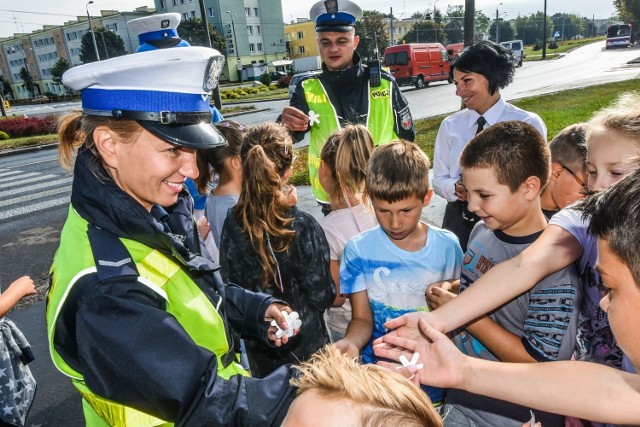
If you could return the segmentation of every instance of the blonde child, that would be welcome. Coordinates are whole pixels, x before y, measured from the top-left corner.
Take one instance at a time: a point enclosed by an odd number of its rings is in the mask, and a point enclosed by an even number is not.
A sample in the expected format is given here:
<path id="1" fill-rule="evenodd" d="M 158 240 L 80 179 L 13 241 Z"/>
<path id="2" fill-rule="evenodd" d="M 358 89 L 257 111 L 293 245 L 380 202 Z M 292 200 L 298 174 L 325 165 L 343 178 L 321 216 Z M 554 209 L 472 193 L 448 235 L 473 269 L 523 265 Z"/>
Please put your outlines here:
<path id="1" fill-rule="evenodd" d="M 3 374 L 0 378 L 0 404 L 3 409 L 0 413 L 0 426 L 24 426 L 26 418 L 36 391 L 36 383 L 27 364 L 32 361 L 34 357 L 28 342 L 13 322 L 4 317 L 24 296 L 31 295 L 36 292 L 33 280 L 28 276 L 24 276 L 12 282 L 9 286 L 0 296 L 0 326 L 2 337 L 0 341 L 0 370 Z"/>
<path id="2" fill-rule="evenodd" d="M 263 123 L 249 129 L 244 136 L 240 154 L 243 166 L 242 190 L 237 205 L 228 214 L 221 236 L 220 257 L 221 273 L 224 278 L 247 289 L 267 293 L 285 301 L 298 313 L 302 323 L 299 335 L 290 340 L 287 346 L 276 348 L 250 337 L 244 337 L 253 377 L 262 378 L 280 366 L 305 360 L 330 341 L 322 313 L 334 302 L 335 294 L 329 271 L 329 248 L 322 229 L 313 217 L 291 205 L 286 185 L 291 174 L 294 155 L 292 141 L 286 129 L 281 125 L 273 123 Z"/>
<path id="3" fill-rule="evenodd" d="M 344 337 L 348 323 L 351 319 L 351 306 L 345 295 L 340 294 L 339 277 L 340 262 L 344 247 L 350 238 L 377 225 L 377 221 L 371 209 L 367 207 L 363 195 L 365 177 L 367 164 L 374 146 L 372 136 L 364 125 L 347 125 L 341 131 L 333 133 L 325 143 L 320 155 L 321 161 L 319 172 L 320 183 L 330 198 L 331 212 L 319 221 L 325 233 L 330 249 L 330 267 L 332 280 L 336 286 L 337 295 L 332 307 L 324 314 L 332 343 Z"/>

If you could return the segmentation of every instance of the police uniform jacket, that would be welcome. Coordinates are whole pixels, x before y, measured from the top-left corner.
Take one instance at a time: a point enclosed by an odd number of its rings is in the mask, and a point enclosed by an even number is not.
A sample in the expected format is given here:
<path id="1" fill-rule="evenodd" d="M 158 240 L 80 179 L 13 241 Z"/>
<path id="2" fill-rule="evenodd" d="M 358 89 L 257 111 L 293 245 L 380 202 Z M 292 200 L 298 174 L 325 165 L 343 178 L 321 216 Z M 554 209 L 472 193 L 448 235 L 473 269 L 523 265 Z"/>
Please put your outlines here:
<path id="1" fill-rule="evenodd" d="M 323 85 L 327 90 L 328 97 L 340 120 L 341 125 L 352 124 L 366 124 L 369 101 L 369 95 L 368 84 L 369 76 L 367 67 L 362 62 L 358 53 L 354 52 L 354 65 L 346 70 L 332 71 L 322 64 L 322 72 L 318 77 Z M 415 133 L 407 100 L 401 92 L 392 75 L 383 71 L 382 78 L 390 81 L 392 90 L 392 107 L 394 111 L 395 123 L 395 132 L 398 137 L 410 141 L 415 141 Z M 309 109 L 306 101 L 302 84 L 303 78 L 297 85 L 289 104 L 308 115 Z M 293 139 L 300 142 L 304 137 L 304 132 L 292 132 Z"/>
<path id="2" fill-rule="evenodd" d="M 282 367 L 264 380 L 254 379 L 241 375 L 232 375 L 227 381 L 216 375 L 218 360 L 212 352 L 196 344 L 174 316 L 168 313 L 165 300 L 130 277 L 116 277 L 109 281 L 100 281 L 95 273 L 83 276 L 67 298 L 55 323 L 54 348 L 69 365 L 83 374 L 87 386 L 96 394 L 182 426 L 220 425 L 279 426 L 293 397 L 294 389 L 289 386 L 290 367 Z M 210 285 L 212 294 L 222 296 L 220 309 L 234 329 L 243 334 L 265 340 L 268 323 L 263 321 L 267 307 L 278 300 L 264 294 L 253 293 L 231 284 L 223 284 L 214 264 L 201 256 L 197 233 L 192 218 L 192 202 L 186 191 L 182 192 L 176 205 L 167 210 L 167 232 L 154 217 L 119 187 L 99 165 L 99 178 L 90 169 L 91 160 L 86 149 L 79 154 L 75 166 L 71 202 L 75 212 L 92 225 L 122 238 L 134 240 L 162 253 L 192 277 Z M 63 265 L 54 265 L 54 269 L 63 269 Z"/>

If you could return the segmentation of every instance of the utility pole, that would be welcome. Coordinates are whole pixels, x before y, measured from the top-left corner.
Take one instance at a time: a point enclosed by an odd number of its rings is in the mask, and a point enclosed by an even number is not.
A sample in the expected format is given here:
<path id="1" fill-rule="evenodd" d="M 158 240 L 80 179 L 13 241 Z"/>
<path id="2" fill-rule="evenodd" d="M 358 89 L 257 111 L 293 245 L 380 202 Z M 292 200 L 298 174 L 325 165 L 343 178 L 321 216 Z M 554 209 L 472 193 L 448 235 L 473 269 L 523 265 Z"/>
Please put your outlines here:
<path id="1" fill-rule="evenodd" d="M 496 33 L 495 42 L 498 43 L 499 43 L 499 6 L 503 4 L 504 3 L 499 3 L 496 7 L 496 18 L 495 22 L 496 28 Z"/>
<path id="2" fill-rule="evenodd" d="M 100 61 L 100 58 L 94 31 L 91 22 L 91 18 L 88 9 L 88 5 L 92 4 L 95 2 L 92 0 L 86 4 L 86 10 L 88 19 L 89 27 L 89 31 L 91 32 L 94 49 L 97 61 Z"/>
<path id="3" fill-rule="evenodd" d="M 434 26 L 435 40 L 436 44 L 438 41 L 438 37 L 437 33 L 438 27 L 437 29 L 436 14 L 436 3 L 440 0 L 435 0 L 434 3 L 433 22 Z"/>
<path id="4" fill-rule="evenodd" d="M 391 45 L 392 47 L 395 43 L 394 42 L 394 34 L 393 21 L 394 19 L 393 14 L 393 10 L 391 6 L 390 11 L 390 31 Z"/>
<path id="5" fill-rule="evenodd" d="M 544 0 L 543 24 L 543 39 L 542 56 L 543 61 L 546 57 L 547 35 L 547 0 Z"/>
<path id="6" fill-rule="evenodd" d="M 202 21 L 204 37 L 204 46 L 207 47 L 212 48 L 210 37 L 208 22 L 205 10 L 204 0 L 199 0 L 199 4 Z M 213 100 L 215 107 L 219 110 L 222 108 L 219 87 L 219 81 L 213 90 L 212 95 Z"/>
<path id="7" fill-rule="evenodd" d="M 474 43 L 475 11 L 475 0 L 465 0 L 464 23 L 464 45 L 469 46 Z"/>

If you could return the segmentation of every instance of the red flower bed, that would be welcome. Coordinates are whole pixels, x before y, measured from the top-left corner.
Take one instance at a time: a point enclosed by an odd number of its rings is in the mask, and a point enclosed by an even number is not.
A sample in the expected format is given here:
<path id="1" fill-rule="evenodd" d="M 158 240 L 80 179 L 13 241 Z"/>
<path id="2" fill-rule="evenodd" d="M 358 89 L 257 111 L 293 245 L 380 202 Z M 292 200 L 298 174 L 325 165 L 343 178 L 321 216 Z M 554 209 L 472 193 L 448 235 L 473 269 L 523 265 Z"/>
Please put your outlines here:
<path id="1" fill-rule="evenodd" d="M 45 117 L 24 117 L 8 118 L 0 121 L 0 130 L 5 132 L 12 138 L 16 138 L 41 135 L 55 133 L 56 129 L 57 121 L 54 116 L 47 116 Z"/>

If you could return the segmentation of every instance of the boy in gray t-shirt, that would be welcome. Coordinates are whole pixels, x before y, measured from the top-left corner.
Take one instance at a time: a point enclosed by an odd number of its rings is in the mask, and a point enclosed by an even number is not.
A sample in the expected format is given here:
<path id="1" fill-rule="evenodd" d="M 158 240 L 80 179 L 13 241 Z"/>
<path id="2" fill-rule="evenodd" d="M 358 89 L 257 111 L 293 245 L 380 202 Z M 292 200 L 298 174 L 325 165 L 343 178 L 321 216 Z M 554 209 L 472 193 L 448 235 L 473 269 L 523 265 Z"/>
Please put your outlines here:
<path id="1" fill-rule="evenodd" d="M 469 197 L 469 209 L 483 219 L 473 229 L 463 263 L 460 287 L 462 292 L 493 266 L 518 254 L 539 237 L 547 222 L 540 206 L 540 192 L 549 179 L 550 155 L 545 141 L 533 127 L 522 122 L 512 121 L 497 124 L 483 131 L 470 141 L 461 156 L 463 178 Z M 484 359 L 526 363 L 570 359 L 575 347 L 576 331 L 579 312 L 579 276 L 572 265 L 555 273 L 542 280 L 532 289 L 466 326 L 455 333 L 454 342 L 464 354 Z M 466 425 L 471 419 L 477 426 L 520 425 L 530 417 L 528 408 L 456 389 L 448 389 L 446 399 L 445 426 Z M 430 287 L 427 291 L 427 299 L 435 308 L 456 296 L 442 288 Z M 535 417 L 546 427 L 564 425 L 564 418 L 560 415 L 538 412 Z"/>

